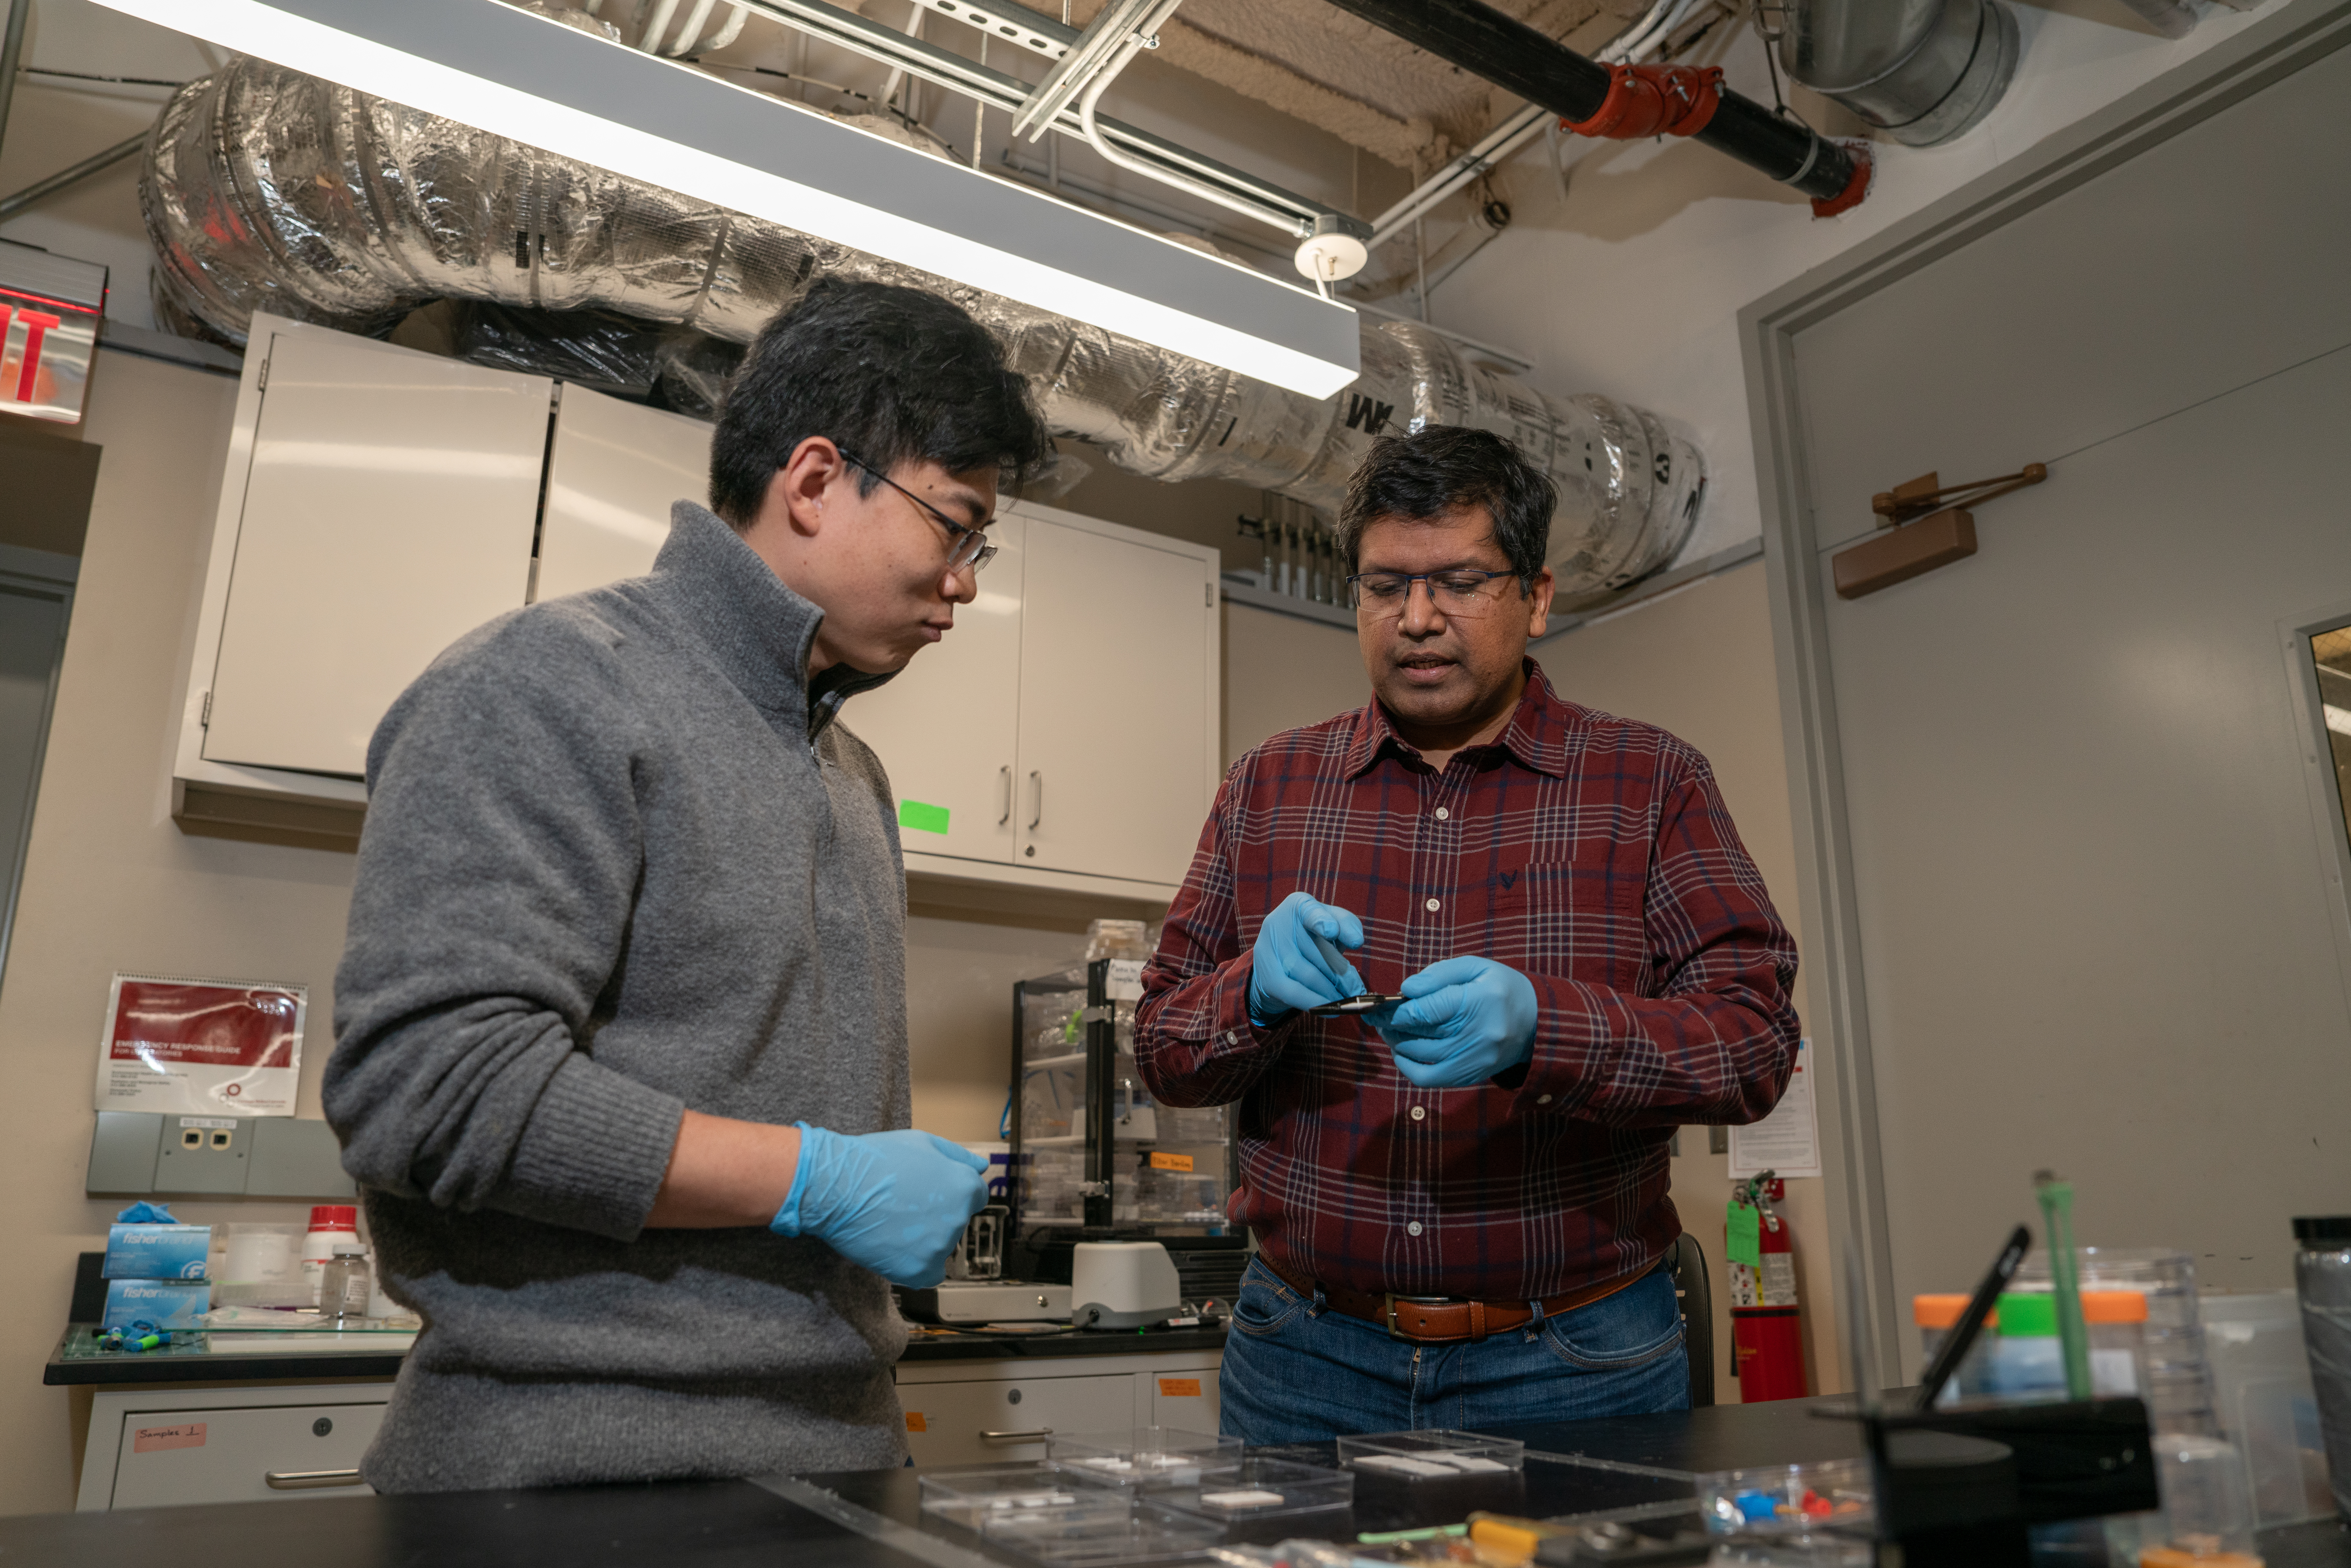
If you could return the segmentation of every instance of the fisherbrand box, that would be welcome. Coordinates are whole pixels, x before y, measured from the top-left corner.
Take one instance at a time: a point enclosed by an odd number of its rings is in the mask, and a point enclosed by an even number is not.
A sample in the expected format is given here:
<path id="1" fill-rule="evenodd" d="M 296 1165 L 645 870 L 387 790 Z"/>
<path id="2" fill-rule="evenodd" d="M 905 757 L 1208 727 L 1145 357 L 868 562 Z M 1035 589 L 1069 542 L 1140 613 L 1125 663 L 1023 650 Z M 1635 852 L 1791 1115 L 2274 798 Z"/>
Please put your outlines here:
<path id="1" fill-rule="evenodd" d="M 109 1280 L 204 1280 L 212 1228 L 208 1225 L 151 1222 L 134 1222 L 111 1225 L 102 1273 Z"/>
<path id="2" fill-rule="evenodd" d="M 125 1326 L 142 1321 L 165 1331 L 201 1328 L 203 1317 L 209 1308 L 211 1285 L 204 1281 L 157 1281 L 118 1279 L 109 1283 L 104 1315 L 105 1325 Z"/>

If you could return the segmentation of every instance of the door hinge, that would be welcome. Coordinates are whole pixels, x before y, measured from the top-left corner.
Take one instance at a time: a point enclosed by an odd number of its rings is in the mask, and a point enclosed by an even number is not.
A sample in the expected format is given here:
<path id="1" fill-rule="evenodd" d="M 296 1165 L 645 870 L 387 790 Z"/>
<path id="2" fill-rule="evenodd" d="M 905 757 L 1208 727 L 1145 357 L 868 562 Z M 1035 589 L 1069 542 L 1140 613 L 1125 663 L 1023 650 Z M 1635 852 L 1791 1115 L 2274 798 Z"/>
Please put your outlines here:
<path id="1" fill-rule="evenodd" d="M 208 689 L 203 695 L 200 718 L 200 727 L 208 727 L 213 700 L 213 693 Z"/>
<path id="2" fill-rule="evenodd" d="M 261 362 L 256 376 L 256 389 L 266 391 L 268 378 L 270 361 L 266 357 Z"/>

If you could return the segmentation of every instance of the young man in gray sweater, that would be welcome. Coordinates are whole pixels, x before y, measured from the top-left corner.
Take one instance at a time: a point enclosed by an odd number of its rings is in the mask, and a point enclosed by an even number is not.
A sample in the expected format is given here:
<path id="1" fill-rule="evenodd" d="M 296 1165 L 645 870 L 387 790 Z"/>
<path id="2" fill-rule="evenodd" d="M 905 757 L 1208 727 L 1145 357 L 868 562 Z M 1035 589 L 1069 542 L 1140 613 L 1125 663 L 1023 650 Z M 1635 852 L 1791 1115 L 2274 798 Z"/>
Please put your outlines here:
<path id="1" fill-rule="evenodd" d="M 892 795 L 879 760 L 834 719 L 846 697 L 879 684 L 948 632 L 987 559 L 1000 477 L 1031 470 L 1050 449 L 1029 397 L 983 329 L 945 299 L 877 284 L 821 282 L 765 329 L 731 389 L 712 446 L 712 511 L 682 500 L 651 575 L 505 615 L 449 648 L 388 712 L 369 750 L 370 806 L 337 993 L 337 1046 L 324 1073 L 324 1105 L 365 1199 L 385 1288 L 425 1320 L 362 1472 L 378 1490 L 401 1492 L 893 1466 L 905 1453 L 891 1370 L 904 1343 L 886 1283 L 935 1283 L 959 1229 L 984 1201 L 984 1160 L 909 1126 L 902 866 Z"/>

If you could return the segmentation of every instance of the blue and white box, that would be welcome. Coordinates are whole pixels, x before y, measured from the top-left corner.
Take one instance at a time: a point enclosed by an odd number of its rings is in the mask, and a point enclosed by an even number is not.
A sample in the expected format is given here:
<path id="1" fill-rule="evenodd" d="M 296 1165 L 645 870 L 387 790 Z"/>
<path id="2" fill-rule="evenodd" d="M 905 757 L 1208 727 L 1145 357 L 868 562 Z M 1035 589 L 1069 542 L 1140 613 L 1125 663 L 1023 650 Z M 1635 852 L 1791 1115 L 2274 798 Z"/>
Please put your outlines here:
<path id="1" fill-rule="evenodd" d="M 162 1280 L 199 1281 L 206 1279 L 212 1228 L 209 1225 L 150 1222 L 134 1222 L 111 1225 L 101 1274 L 109 1280 Z"/>
<path id="2" fill-rule="evenodd" d="M 209 1310 L 211 1285 L 202 1281 L 116 1279 L 109 1283 L 102 1326 L 128 1328 L 133 1322 L 145 1322 L 163 1330 L 190 1330 L 203 1327 L 202 1317 Z"/>

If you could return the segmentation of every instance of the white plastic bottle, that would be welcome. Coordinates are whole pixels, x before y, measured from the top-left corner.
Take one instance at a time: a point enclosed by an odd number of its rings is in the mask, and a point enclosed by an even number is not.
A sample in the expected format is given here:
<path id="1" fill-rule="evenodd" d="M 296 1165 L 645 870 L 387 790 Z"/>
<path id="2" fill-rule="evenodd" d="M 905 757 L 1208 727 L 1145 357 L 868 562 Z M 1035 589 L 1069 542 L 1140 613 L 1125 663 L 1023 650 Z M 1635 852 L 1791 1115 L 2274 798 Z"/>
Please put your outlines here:
<path id="1" fill-rule="evenodd" d="M 336 1241 L 358 1241 L 356 1205 L 314 1205 L 300 1252 L 304 1292 L 312 1305 L 318 1305 L 323 1273 Z"/>

